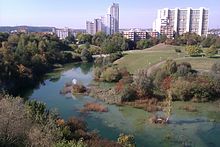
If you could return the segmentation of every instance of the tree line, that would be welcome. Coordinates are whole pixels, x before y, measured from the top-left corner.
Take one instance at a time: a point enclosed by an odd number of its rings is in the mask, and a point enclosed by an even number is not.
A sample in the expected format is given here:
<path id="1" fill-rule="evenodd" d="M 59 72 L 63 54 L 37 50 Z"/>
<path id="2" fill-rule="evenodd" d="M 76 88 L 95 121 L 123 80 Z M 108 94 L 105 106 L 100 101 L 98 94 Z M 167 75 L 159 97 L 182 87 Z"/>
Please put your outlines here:
<path id="1" fill-rule="evenodd" d="M 9 90 L 16 88 L 17 89 L 29 86 L 35 82 L 40 77 L 45 73 L 54 68 L 54 64 L 62 64 L 67 63 L 75 61 L 71 53 L 65 52 L 66 51 L 71 50 L 71 48 L 57 37 L 54 35 L 43 35 L 35 33 L 27 34 L 19 33 L 21 34 L 14 34 L 0 33 L 0 82 L 1 86 L 0 89 L 4 89 Z"/>

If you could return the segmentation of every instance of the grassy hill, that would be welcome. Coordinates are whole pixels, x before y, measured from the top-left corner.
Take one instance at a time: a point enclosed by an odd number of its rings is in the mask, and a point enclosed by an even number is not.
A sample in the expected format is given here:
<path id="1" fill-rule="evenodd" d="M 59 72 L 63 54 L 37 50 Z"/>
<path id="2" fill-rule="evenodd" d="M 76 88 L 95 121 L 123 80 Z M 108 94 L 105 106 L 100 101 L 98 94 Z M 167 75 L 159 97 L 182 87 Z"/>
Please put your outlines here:
<path id="1" fill-rule="evenodd" d="M 142 50 L 140 50 L 126 51 L 124 57 L 116 61 L 115 60 L 115 64 L 118 64 L 119 67 L 127 67 L 128 71 L 132 73 L 134 73 L 139 69 L 148 68 L 158 63 L 166 60 L 169 59 L 177 60 L 177 63 L 182 62 L 187 62 L 191 63 L 191 64 L 194 69 L 205 70 L 210 70 L 213 63 L 220 59 L 213 58 L 199 57 L 188 57 L 188 56 L 185 52 L 185 48 L 182 46 L 175 46 L 162 44 L 158 44 L 158 45 Z M 177 53 L 174 49 L 180 49 L 182 53 Z"/>

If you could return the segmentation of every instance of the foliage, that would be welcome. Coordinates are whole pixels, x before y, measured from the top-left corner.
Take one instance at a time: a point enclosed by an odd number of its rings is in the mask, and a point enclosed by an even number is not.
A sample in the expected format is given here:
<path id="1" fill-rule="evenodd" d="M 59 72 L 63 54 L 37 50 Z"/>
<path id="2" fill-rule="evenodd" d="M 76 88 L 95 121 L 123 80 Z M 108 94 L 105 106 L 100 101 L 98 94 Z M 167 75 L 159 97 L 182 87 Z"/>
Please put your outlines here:
<path id="1" fill-rule="evenodd" d="M 133 88 L 133 87 L 129 85 L 125 85 L 121 91 L 120 95 L 121 93 L 121 98 L 122 102 L 125 101 L 134 101 L 137 97 L 135 88 Z"/>
<path id="2" fill-rule="evenodd" d="M 134 137 L 131 135 L 120 134 L 118 138 L 118 143 L 124 146 L 125 147 L 135 147 L 136 146 L 135 143 Z"/>
<path id="3" fill-rule="evenodd" d="M 5 88 L 10 90 L 10 93 L 14 89 L 20 89 L 24 87 L 27 87 L 34 84 L 37 79 L 41 77 L 45 73 L 53 68 L 53 64 L 58 64 L 68 63 L 73 61 L 71 54 L 63 51 L 71 50 L 71 48 L 54 35 L 43 35 L 35 33 L 31 33 L 29 34 L 10 34 L 8 38 L 2 39 L 0 50 L 0 68 L 1 72 L 0 75 L 0 81 Z"/>
<path id="4" fill-rule="evenodd" d="M 215 97 L 216 90 L 215 90 L 213 81 L 211 81 L 208 77 L 204 76 L 198 76 L 198 77 L 191 79 L 193 78 L 185 79 L 181 78 L 177 80 L 172 83 L 171 90 L 173 97 L 173 99 L 178 100 L 189 100 L 193 99 L 195 101 L 202 101 L 213 100 Z"/>
<path id="5" fill-rule="evenodd" d="M 78 93 L 82 93 L 86 92 L 87 88 L 86 90 L 86 87 L 81 84 L 77 83 L 78 84 L 74 84 L 72 87 L 72 92 L 73 94 Z"/>
<path id="6" fill-rule="evenodd" d="M 112 82 L 118 82 L 121 78 L 122 77 L 120 72 L 118 68 L 115 66 L 111 66 L 113 67 L 109 67 L 107 68 L 102 72 L 100 77 L 101 81 Z"/>
<path id="7" fill-rule="evenodd" d="M 93 58 L 89 51 L 87 49 L 83 49 L 81 53 L 81 60 L 84 62 L 92 62 L 93 60 Z"/>
<path id="8" fill-rule="evenodd" d="M 105 33 L 103 32 L 97 32 L 92 38 L 92 44 L 96 45 L 97 46 L 101 46 L 104 41 L 107 37 Z"/>
<path id="9" fill-rule="evenodd" d="M 95 80 L 99 80 L 103 71 L 103 68 L 97 67 L 95 67 L 94 70 L 94 78 Z"/>
<path id="10" fill-rule="evenodd" d="M 177 70 L 177 66 L 175 61 L 171 60 L 167 60 L 163 67 L 163 68 L 166 72 L 168 75 L 174 74 Z"/>
<path id="11" fill-rule="evenodd" d="M 210 35 L 207 36 L 207 37 L 202 40 L 201 45 L 204 47 L 208 47 L 208 48 L 212 46 L 214 43 L 215 45 L 216 40 L 216 36 Z"/>
<path id="12" fill-rule="evenodd" d="M 99 57 L 95 59 L 95 65 L 98 66 L 102 66 L 111 64 L 118 59 L 119 59 L 123 56 L 121 52 L 115 52 L 117 53 L 113 53 L 106 57 Z"/>
<path id="13" fill-rule="evenodd" d="M 147 74 L 147 70 L 139 70 L 134 76 L 133 80 L 134 82 L 134 86 L 137 90 L 137 94 L 141 97 L 148 96 L 152 94 L 153 84 L 151 78 L 149 78 Z"/>
<path id="14" fill-rule="evenodd" d="M 45 118 L 44 113 L 45 115 L 46 109 L 46 105 L 44 103 L 36 101 L 37 100 L 30 100 L 32 101 L 27 101 L 25 104 L 27 111 L 28 116 L 32 119 L 38 122 L 40 122 L 44 120 Z"/>
<path id="15" fill-rule="evenodd" d="M 210 46 L 205 52 L 205 54 L 207 57 L 211 57 L 217 53 L 217 50 L 215 46 L 214 45 Z"/>
<path id="16" fill-rule="evenodd" d="M 192 71 L 191 64 L 187 62 L 183 62 L 179 64 L 178 63 L 177 68 L 176 75 L 179 76 L 186 76 Z"/>
<path id="17" fill-rule="evenodd" d="M 137 42 L 137 48 L 139 49 L 143 49 L 148 48 L 153 45 L 152 44 L 150 41 L 151 40 L 146 39 L 143 39 Z"/>
<path id="18" fill-rule="evenodd" d="M 212 65 L 211 71 L 216 74 L 220 74 L 220 61 L 217 62 Z"/>
<path id="19" fill-rule="evenodd" d="M 203 52 L 201 48 L 198 46 L 192 45 L 194 46 L 190 45 L 185 48 L 185 49 L 190 56 L 197 56 L 201 55 L 202 51 Z"/>
<path id="20" fill-rule="evenodd" d="M 76 38 L 77 38 L 79 44 L 89 43 L 90 45 L 92 42 L 92 35 L 88 34 L 84 34 L 80 33 L 81 34 L 77 34 Z"/>
<path id="21" fill-rule="evenodd" d="M 0 116 L 0 145 L 3 146 L 51 146 L 53 145 L 55 141 L 59 140 L 62 136 L 62 135 L 59 129 L 56 125 L 55 122 L 53 115 L 50 113 L 45 114 L 45 111 L 44 114 L 45 118 L 44 121 L 36 121 L 35 117 L 36 119 L 35 113 L 28 113 L 35 108 L 29 108 L 32 107 L 32 106 L 39 110 L 34 110 L 37 112 L 41 111 L 41 107 L 35 107 L 36 105 L 39 106 L 39 104 L 32 102 L 31 103 L 30 107 L 27 108 L 25 104 L 23 102 L 22 98 L 18 97 L 15 98 L 7 95 L 4 96 L 0 95 L 0 109 L 1 107 Z M 30 117 L 29 118 L 30 115 L 34 115 Z"/>
<path id="22" fill-rule="evenodd" d="M 182 52 L 181 49 L 175 48 L 175 52 L 180 53 Z"/>
<path id="23" fill-rule="evenodd" d="M 62 140 L 64 141 L 59 142 L 54 145 L 56 147 L 87 147 L 87 144 L 83 143 L 83 142 L 84 141 L 80 140 L 77 142 L 72 141 L 68 141 Z"/>

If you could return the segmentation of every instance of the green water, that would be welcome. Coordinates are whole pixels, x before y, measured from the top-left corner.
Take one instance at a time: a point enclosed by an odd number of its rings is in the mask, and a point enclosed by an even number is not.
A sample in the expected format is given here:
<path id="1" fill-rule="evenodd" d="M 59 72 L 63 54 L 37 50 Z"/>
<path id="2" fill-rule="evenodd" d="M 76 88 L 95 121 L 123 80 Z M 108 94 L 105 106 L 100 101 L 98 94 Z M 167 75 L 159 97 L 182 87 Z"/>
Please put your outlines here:
<path id="1" fill-rule="evenodd" d="M 198 103 L 192 104 L 200 110 L 197 112 L 187 112 L 184 110 L 179 109 L 180 106 L 188 104 L 188 102 L 175 102 L 171 119 L 171 123 L 167 125 L 155 125 L 149 123 L 148 118 L 151 114 L 139 109 L 134 108 L 127 106 L 118 106 L 105 104 L 108 108 L 109 112 L 105 113 L 100 113 L 94 112 L 87 114 L 80 113 L 79 109 L 81 109 L 86 102 L 100 101 L 89 96 L 65 96 L 60 94 L 60 91 L 66 82 L 70 82 L 74 78 L 86 85 L 88 85 L 92 80 L 92 64 L 70 64 L 60 71 L 58 71 L 48 74 L 43 83 L 38 85 L 35 89 L 32 89 L 25 94 L 31 99 L 35 99 L 46 103 L 49 109 L 56 109 L 65 120 L 72 116 L 80 117 L 86 121 L 90 130 L 96 130 L 104 137 L 115 141 L 120 133 L 128 133 L 134 135 L 138 147 L 154 146 L 168 146 L 166 147 L 175 146 L 191 146 L 206 147 L 204 146 L 216 147 L 220 146 L 220 106 L 216 104 L 206 103 Z"/>

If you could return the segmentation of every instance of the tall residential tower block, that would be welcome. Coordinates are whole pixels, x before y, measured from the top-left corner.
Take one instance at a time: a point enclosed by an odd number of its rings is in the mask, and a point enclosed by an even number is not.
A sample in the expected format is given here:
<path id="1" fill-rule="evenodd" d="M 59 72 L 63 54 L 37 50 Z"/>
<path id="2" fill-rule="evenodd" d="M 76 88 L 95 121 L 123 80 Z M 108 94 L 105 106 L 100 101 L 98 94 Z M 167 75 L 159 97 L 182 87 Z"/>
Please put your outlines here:
<path id="1" fill-rule="evenodd" d="M 166 8 L 158 10 L 157 19 L 154 21 L 153 26 L 153 31 L 156 31 L 160 33 L 160 34 L 164 34 L 168 36 L 166 37 L 172 38 L 174 34 L 175 33 L 179 35 L 180 35 L 187 32 L 199 34 L 197 35 L 207 35 L 208 31 L 208 10 L 202 7 L 198 9 L 187 8 L 185 9 L 174 8 L 176 9 L 170 9 Z"/>
<path id="2" fill-rule="evenodd" d="M 107 14 L 103 17 L 96 19 L 94 19 L 94 22 L 88 21 L 86 23 L 86 32 L 93 35 L 98 32 L 102 31 L 109 35 L 119 32 L 119 4 L 115 3 L 113 3 L 108 9 L 108 10 Z"/>

